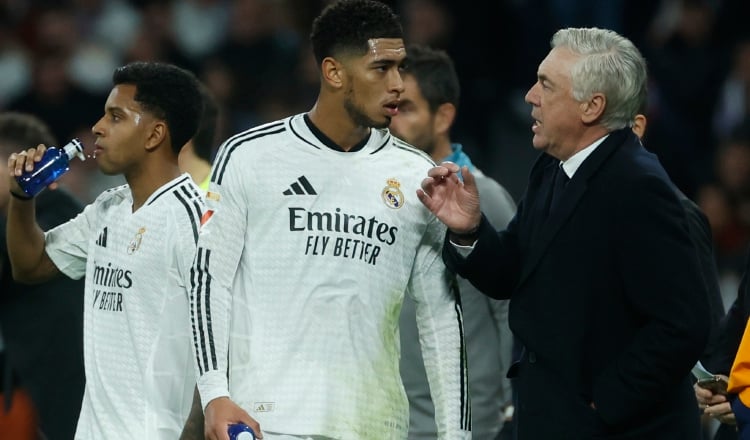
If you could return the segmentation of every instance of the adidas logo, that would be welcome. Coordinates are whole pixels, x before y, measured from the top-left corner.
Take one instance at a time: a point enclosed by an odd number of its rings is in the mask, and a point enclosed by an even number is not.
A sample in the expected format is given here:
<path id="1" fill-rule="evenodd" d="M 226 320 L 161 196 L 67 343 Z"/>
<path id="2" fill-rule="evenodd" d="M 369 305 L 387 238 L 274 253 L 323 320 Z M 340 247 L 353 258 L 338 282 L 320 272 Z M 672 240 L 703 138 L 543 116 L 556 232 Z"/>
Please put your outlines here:
<path id="1" fill-rule="evenodd" d="M 99 236 L 96 241 L 97 246 L 106 247 L 107 245 L 107 237 L 108 229 L 106 226 L 99 235 Z"/>
<path id="2" fill-rule="evenodd" d="M 303 175 L 290 185 L 290 188 L 284 191 L 282 195 L 317 195 L 315 190 L 305 176 Z"/>
<path id="3" fill-rule="evenodd" d="M 253 406 L 254 413 L 255 412 L 270 412 L 274 411 L 275 407 L 275 402 L 255 402 Z"/>

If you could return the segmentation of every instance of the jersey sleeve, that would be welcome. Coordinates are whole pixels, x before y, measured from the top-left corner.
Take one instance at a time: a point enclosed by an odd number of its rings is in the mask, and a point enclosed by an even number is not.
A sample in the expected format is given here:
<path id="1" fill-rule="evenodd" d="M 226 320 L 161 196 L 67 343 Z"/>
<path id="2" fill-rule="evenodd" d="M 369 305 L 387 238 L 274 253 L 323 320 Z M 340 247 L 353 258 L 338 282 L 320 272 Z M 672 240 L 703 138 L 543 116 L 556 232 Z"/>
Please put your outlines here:
<path id="1" fill-rule="evenodd" d="M 202 218 L 205 211 L 205 206 L 203 198 L 200 194 L 196 193 L 191 197 L 186 197 L 182 196 L 178 211 L 174 217 L 176 222 L 172 230 L 172 239 L 171 241 L 173 260 L 172 266 L 177 272 L 179 279 L 178 283 L 188 290 L 192 286 L 186 281 L 189 280 L 194 261 Z"/>
<path id="2" fill-rule="evenodd" d="M 229 395 L 227 376 L 227 361 L 230 325 L 230 309 L 232 302 L 232 288 L 236 272 L 245 242 L 244 233 L 247 227 L 247 201 L 244 196 L 244 188 L 247 170 L 240 167 L 237 161 L 228 160 L 227 149 L 220 149 L 213 167 L 211 180 L 206 197 L 206 210 L 202 217 L 196 252 L 190 274 L 190 314 L 192 319 L 197 383 L 203 407 L 216 398 Z"/>
<path id="3" fill-rule="evenodd" d="M 50 230 L 45 232 L 45 252 L 61 272 L 72 279 L 80 279 L 85 275 L 88 250 L 88 240 L 94 232 L 92 228 L 94 223 L 93 219 L 95 215 L 95 204 L 90 204 L 79 214 L 74 218 Z"/>
<path id="4" fill-rule="evenodd" d="M 411 276 L 408 292 L 415 300 L 416 316 L 420 342 L 431 395 L 435 408 L 435 415 L 439 438 L 463 439 L 471 437 L 470 407 L 468 393 L 468 381 L 466 359 L 466 349 L 464 345 L 462 313 L 455 277 L 445 267 L 441 257 L 441 250 L 446 228 L 435 219 L 428 226 L 420 244 Z"/>

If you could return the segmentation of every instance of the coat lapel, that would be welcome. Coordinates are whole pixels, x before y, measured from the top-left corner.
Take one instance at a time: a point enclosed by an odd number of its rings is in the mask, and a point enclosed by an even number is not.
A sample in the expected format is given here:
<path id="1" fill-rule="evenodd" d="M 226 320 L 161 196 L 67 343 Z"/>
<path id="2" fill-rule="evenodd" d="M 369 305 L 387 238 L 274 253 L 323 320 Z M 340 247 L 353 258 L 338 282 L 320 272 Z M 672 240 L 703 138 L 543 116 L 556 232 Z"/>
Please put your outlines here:
<path id="1" fill-rule="evenodd" d="M 546 159 L 551 159 L 540 167 L 541 171 L 535 183 L 536 188 L 533 192 L 535 196 L 534 200 L 529 200 L 532 211 L 528 217 L 529 227 L 530 225 L 529 242 L 532 248 L 542 235 L 545 225 L 545 221 L 551 200 L 554 172 L 554 167 L 559 165 L 559 161 L 547 155 Z"/>
<path id="2" fill-rule="evenodd" d="M 544 183 L 539 189 L 539 195 L 531 221 L 531 236 L 528 256 L 523 265 L 519 285 L 531 274 L 562 227 L 567 221 L 585 194 L 588 186 L 588 182 L 601 168 L 604 162 L 625 142 L 629 135 L 635 137 L 628 127 L 611 133 L 609 137 L 584 161 L 569 182 L 556 210 L 546 215 L 552 183 L 553 170 L 551 166 L 545 167 L 544 176 L 540 181 Z M 556 165 L 558 160 L 554 160 L 551 165 Z"/>

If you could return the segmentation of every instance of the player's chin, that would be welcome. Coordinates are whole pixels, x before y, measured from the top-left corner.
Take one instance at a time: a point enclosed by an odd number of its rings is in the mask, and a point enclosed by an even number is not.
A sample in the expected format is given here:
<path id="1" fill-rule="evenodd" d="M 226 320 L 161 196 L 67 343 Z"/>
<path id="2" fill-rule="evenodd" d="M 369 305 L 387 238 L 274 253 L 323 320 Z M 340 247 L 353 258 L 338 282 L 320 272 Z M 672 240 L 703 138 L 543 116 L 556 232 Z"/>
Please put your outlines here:
<path id="1" fill-rule="evenodd" d="M 97 164 L 100 171 L 102 173 L 109 176 L 114 175 L 122 174 L 122 170 L 111 164 L 99 158 L 97 160 Z"/>
<path id="2" fill-rule="evenodd" d="M 390 125 L 392 117 L 386 116 L 383 120 L 379 121 L 375 120 L 374 122 L 373 120 L 372 127 L 374 128 L 381 129 L 388 128 Z"/>

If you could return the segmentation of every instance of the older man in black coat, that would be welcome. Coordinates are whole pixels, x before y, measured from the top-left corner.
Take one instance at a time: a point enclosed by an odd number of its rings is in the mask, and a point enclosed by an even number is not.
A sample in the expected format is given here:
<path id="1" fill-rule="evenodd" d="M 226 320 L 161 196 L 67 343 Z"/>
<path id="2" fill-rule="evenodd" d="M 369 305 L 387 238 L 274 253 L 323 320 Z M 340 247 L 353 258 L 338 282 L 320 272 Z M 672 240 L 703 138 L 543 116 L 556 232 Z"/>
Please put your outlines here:
<path id="1" fill-rule="evenodd" d="M 710 310 L 696 252 L 689 235 L 686 215 L 671 181 L 655 156 L 644 149 L 629 127 L 646 92 L 646 63 L 631 42 L 610 30 L 590 29 L 562 29 L 552 38 L 552 50 L 538 68 L 538 79 L 525 97 L 532 106 L 534 147 L 543 152 L 531 170 L 528 187 L 514 219 L 505 231 L 496 233 L 481 214 L 473 176 L 463 168 L 464 182 L 457 177 L 458 165 L 446 163 L 432 169 L 418 192 L 421 201 L 450 228 L 443 253 L 448 265 L 490 297 L 510 299 L 510 327 L 526 349 L 513 371 L 518 398 L 515 417 L 518 439 L 667 439 L 696 440 L 700 439 L 699 415 L 690 380 L 690 370 L 704 349 L 709 331 Z"/>

